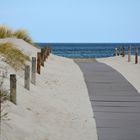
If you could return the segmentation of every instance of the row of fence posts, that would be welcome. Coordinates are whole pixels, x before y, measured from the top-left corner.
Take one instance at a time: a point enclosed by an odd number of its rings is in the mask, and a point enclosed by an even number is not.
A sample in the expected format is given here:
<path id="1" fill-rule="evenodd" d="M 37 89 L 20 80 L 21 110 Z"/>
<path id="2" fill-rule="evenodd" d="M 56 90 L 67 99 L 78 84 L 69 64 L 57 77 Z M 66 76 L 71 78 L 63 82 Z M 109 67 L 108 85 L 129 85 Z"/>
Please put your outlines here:
<path id="1" fill-rule="evenodd" d="M 41 74 L 41 66 L 45 67 L 44 66 L 44 61 L 46 61 L 46 60 L 50 54 L 51 52 L 51 48 L 46 47 L 48 48 L 43 48 L 42 47 L 41 52 L 37 52 L 37 59 L 36 61 L 36 57 L 32 57 L 31 73 L 31 81 L 30 78 L 30 65 L 25 65 L 24 81 L 24 88 L 27 88 L 25 89 L 30 90 L 30 80 L 32 84 L 36 85 L 36 73 Z M 15 104 L 16 104 L 16 94 L 17 96 L 16 87 L 16 74 L 10 74 L 10 101 Z"/>
<path id="2" fill-rule="evenodd" d="M 125 57 L 125 48 L 123 47 L 120 49 L 121 48 L 117 49 L 119 48 L 115 48 L 115 54 L 114 52 L 115 56 L 120 55 L 122 55 L 122 57 Z M 135 50 L 135 64 L 139 63 L 138 62 L 138 47 L 136 47 Z M 131 47 L 132 46 L 128 47 L 128 62 L 132 61 L 131 60 Z"/>

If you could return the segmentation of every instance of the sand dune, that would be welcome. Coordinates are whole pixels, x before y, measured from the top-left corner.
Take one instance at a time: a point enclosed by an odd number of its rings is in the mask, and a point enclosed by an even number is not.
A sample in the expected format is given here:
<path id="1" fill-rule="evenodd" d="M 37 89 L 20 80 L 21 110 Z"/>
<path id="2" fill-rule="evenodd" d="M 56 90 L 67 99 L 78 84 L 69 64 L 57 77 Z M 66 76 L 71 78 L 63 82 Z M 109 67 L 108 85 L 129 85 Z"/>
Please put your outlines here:
<path id="1" fill-rule="evenodd" d="M 36 86 L 31 84 L 30 92 L 24 88 L 24 73 L 22 70 L 17 72 L 8 65 L 1 59 L 0 66 L 4 67 L 7 70 L 8 74 L 7 78 L 4 79 L 4 84 L 7 89 L 9 89 L 9 73 L 16 73 L 17 77 L 17 106 L 8 101 L 1 105 L 4 109 L 3 113 L 6 112 L 9 114 L 6 120 L 2 120 L 1 125 L 1 140 L 96 140 L 97 138 L 95 120 L 94 121 L 91 105 L 89 100 L 87 88 L 85 84 L 83 76 L 78 66 L 70 59 L 60 57 L 51 55 L 45 63 L 45 67 L 41 69 L 41 75 L 37 75 L 37 81 Z M 35 55 L 40 50 L 32 46 L 22 40 L 16 39 L 0 39 L 0 43 L 8 41 L 14 43 L 18 49 L 22 50 L 26 54 L 31 57 Z"/>

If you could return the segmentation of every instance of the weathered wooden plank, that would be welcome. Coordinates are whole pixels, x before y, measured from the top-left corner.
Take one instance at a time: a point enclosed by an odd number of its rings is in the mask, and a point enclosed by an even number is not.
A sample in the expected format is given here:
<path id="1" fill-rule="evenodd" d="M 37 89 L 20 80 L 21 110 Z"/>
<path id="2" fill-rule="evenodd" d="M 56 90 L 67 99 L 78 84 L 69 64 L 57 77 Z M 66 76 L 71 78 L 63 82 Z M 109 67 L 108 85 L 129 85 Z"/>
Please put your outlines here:
<path id="1" fill-rule="evenodd" d="M 92 63 L 77 63 L 80 67 L 83 72 L 84 76 L 86 82 L 93 111 L 96 122 L 97 132 L 99 140 L 139 140 L 140 136 L 140 104 L 140 95 L 134 87 L 119 73 L 112 68 L 102 63 L 94 62 Z"/>
<path id="2" fill-rule="evenodd" d="M 29 65 L 25 65 L 25 72 L 24 83 L 24 87 L 28 90 L 30 90 L 30 66 Z"/>
<path id="3" fill-rule="evenodd" d="M 32 68 L 31 79 L 31 83 L 35 85 L 36 83 L 36 57 L 32 57 Z"/>
<path id="4" fill-rule="evenodd" d="M 15 74 L 11 74 L 10 77 L 10 101 L 15 104 L 16 104 L 16 94 L 17 96 L 16 89 L 16 75 Z"/>

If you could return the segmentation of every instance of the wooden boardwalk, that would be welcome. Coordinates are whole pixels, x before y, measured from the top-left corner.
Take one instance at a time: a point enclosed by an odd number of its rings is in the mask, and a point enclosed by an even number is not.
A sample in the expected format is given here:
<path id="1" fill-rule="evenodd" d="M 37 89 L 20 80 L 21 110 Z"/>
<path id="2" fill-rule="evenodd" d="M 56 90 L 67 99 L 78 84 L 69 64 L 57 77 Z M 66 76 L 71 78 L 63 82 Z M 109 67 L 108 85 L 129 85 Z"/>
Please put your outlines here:
<path id="1" fill-rule="evenodd" d="M 140 140 L 140 95 L 132 85 L 119 73 L 112 68 L 103 63 L 95 62 L 90 63 L 84 62 L 77 62 L 77 63 L 80 67 L 84 75 L 87 86 L 89 93 L 89 95 L 93 110 L 96 122 L 97 132 L 98 136 L 98 140 Z"/>

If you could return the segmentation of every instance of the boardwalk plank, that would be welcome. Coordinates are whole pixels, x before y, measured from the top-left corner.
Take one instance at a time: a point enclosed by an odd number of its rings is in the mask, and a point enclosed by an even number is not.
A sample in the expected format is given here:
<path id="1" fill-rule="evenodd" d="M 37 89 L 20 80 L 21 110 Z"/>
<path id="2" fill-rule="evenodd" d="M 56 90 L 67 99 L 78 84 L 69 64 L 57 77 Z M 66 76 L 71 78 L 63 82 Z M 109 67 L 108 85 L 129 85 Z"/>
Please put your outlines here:
<path id="1" fill-rule="evenodd" d="M 81 69 L 83 73 L 88 90 L 89 95 L 94 114 L 94 115 L 96 122 L 97 132 L 99 140 L 139 140 L 140 138 L 140 95 L 134 87 L 118 72 L 112 68 L 105 64 L 97 62 L 89 63 L 88 62 L 82 63 L 79 62 L 77 63 Z"/>

